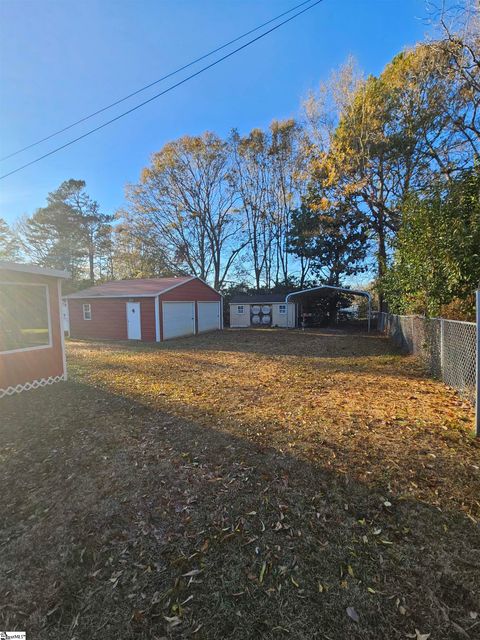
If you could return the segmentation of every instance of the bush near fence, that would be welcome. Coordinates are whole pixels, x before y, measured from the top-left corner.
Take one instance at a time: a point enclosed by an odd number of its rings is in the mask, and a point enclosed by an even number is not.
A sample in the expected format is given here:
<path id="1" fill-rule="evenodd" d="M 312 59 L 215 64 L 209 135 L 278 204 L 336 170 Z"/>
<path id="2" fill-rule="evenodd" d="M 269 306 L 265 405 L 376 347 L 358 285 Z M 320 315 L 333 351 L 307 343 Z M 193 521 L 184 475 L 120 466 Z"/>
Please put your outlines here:
<path id="1" fill-rule="evenodd" d="M 428 372 L 459 392 L 460 395 L 475 404 L 476 370 L 477 328 L 475 323 L 417 316 L 403 316 L 385 313 L 378 313 L 378 329 L 389 336 L 396 345 L 406 352 L 414 354 L 420 358 Z"/>

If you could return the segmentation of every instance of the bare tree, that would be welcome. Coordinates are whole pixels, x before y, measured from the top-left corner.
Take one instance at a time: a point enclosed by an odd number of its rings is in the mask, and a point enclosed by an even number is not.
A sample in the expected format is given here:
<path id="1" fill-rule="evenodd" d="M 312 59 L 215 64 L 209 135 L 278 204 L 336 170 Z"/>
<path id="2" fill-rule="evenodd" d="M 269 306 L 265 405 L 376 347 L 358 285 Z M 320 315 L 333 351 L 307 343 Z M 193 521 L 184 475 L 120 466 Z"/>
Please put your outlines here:
<path id="1" fill-rule="evenodd" d="M 143 170 L 140 182 L 127 188 L 127 196 L 130 203 L 129 218 L 139 231 L 144 230 L 163 248 L 171 264 L 188 271 L 204 279 L 211 279 L 215 288 L 221 288 L 235 260 L 246 244 L 243 232 L 240 212 L 236 208 L 237 195 L 235 187 L 230 146 L 214 134 L 208 132 L 199 137 L 186 136 L 167 144 L 157 153 L 153 154 L 151 166 Z"/>

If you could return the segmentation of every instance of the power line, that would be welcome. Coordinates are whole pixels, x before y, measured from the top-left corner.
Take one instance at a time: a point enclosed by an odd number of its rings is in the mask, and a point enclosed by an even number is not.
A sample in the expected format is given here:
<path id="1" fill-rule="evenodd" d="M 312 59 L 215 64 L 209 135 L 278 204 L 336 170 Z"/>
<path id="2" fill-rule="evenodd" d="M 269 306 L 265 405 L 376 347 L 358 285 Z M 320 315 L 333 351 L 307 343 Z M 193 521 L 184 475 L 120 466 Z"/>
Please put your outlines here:
<path id="1" fill-rule="evenodd" d="M 154 81 L 123 97 L 58 130 L 42 138 L 7 155 L 0 158 L 0 162 L 6 160 L 63 133 L 68 130 L 120 104 L 159 83 L 173 76 L 224 49 L 242 39 L 288 14 L 311 2 L 313 0 L 303 0 L 305 1 L 250 30 L 188 63 Z"/>
<path id="2" fill-rule="evenodd" d="M 316 0 L 315 2 L 292 16 L 283 21 L 244 44 L 199 70 L 144 101 L 104 123 L 43 155 L 1 176 L 1 180 L 22 170 L 52 155 L 98 131 L 142 107 L 196 77 L 242 50 L 271 33 L 322 2 L 324 0 Z"/>

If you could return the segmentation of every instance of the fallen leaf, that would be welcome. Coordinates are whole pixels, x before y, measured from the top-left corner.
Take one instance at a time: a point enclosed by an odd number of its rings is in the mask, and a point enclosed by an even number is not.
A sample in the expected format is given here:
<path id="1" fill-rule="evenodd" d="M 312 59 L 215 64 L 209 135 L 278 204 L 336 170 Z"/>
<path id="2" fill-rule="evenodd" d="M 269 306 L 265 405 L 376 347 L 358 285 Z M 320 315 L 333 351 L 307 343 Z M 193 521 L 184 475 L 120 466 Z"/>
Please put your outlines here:
<path id="1" fill-rule="evenodd" d="M 349 617 L 354 621 L 358 623 L 359 621 L 359 616 L 355 609 L 352 607 L 347 607 L 346 612 Z"/>
<path id="2" fill-rule="evenodd" d="M 200 574 L 203 571 L 200 569 L 195 569 L 183 574 L 182 573 L 182 577 L 192 577 Z"/>
<path id="3" fill-rule="evenodd" d="M 259 579 L 260 584 L 262 583 L 265 575 L 266 567 L 266 562 L 263 562 L 263 564 L 260 572 Z"/>

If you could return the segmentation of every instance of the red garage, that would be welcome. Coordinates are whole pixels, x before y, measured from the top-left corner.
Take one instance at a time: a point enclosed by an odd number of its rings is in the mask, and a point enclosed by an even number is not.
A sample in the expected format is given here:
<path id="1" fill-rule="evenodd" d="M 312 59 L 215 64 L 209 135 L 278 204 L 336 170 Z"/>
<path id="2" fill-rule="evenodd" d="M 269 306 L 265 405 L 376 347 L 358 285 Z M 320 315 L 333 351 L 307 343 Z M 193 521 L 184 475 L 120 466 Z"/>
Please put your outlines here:
<path id="1" fill-rule="evenodd" d="M 215 290 L 198 277 L 177 277 L 175 278 L 141 279 L 113 281 L 71 294 L 67 297 L 70 335 L 75 338 L 126 340 L 160 341 L 222 328 L 222 295 Z"/>
<path id="2" fill-rule="evenodd" d="M 34 388 L 47 385 L 66 379 L 66 370 L 64 344 L 61 317 L 61 279 L 69 277 L 66 272 L 50 269 L 46 269 L 31 265 L 0 262 L 0 398 Z"/>

